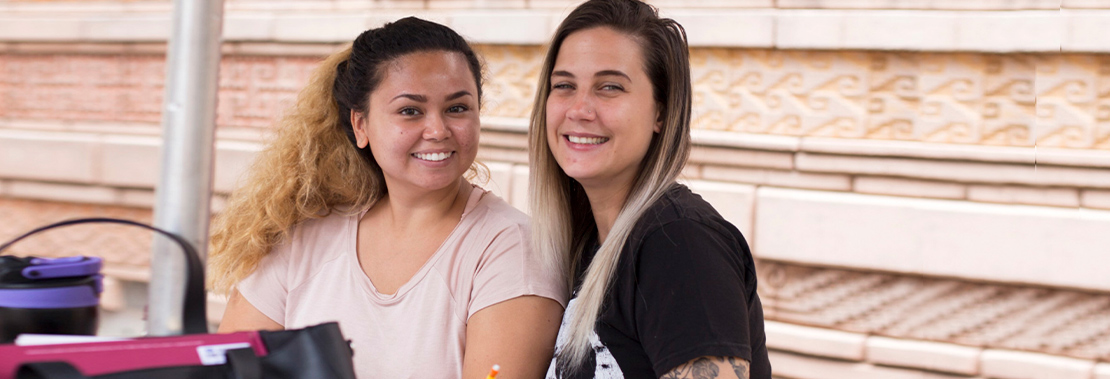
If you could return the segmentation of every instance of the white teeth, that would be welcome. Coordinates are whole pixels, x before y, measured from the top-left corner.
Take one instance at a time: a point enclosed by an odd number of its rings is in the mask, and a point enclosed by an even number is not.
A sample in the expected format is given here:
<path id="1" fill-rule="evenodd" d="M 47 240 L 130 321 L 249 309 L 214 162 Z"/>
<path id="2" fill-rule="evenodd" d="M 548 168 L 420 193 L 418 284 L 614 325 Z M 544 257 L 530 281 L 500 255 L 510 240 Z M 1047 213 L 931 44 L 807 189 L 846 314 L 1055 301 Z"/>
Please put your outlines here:
<path id="1" fill-rule="evenodd" d="M 452 155 L 452 152 L 442 152 L 440 153 L 417 153 L 411 154 L 415 157 L 422 160 L 439 162 L 446 159 Z"/>
<path id="2" fill-rule="evenodd" d="M 568 140 L 573 143 L 578 144 L 599 144 L 607 141 L 609 138 L 597 137 L 587 137 L 571 136 L 567 136 Z"/>

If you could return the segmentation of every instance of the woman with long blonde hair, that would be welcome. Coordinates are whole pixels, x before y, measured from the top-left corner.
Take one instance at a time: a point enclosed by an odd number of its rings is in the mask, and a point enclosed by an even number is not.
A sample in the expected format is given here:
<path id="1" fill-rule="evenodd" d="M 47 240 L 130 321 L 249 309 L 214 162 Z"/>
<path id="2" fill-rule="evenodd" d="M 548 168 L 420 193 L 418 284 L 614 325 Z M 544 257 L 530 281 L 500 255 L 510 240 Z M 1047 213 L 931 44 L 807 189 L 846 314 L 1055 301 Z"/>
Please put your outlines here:
<path id="1" fill-rule="evenodd" d="M 430 378 L 484 377 L 496 362 L 509 377 L 541 377 L 551 357 L 566 290 L 559 273 L 548 271 L 530 250 L 528 218 L 501 199 L 470 183 L 464 175 L 473 169 L 478 146 L 481 96 L 481 66 L 475 53 L 459 35 L 443 25 L 409 17 L 360 34 L 351 47 L 326 59 L 300 94 L 296 105 L 280 124 L 274 141 L 261 154 L 245 187 L 238 189 L 217 220 L 210 256 L 212 287 L 231 294 L 219 331 L 298 328 L 335 320 L 353 345 L 356 374 L 361 377 Z"/>
<path id="2" fill-rule="evenodd" d="M 671 19 L 660 18 L 654 8 L 638 0 L 590 0 L 577 7 L 558 27 L 546 55 L 531 118 L 530 135 L 530 196 L 535 248 L 541 255 L 554 258 L 547 264 L 562 269 L 574 293 L 565 314 L 548 378 L 770 378 L 761 307 L 757 294 L 754 261 L 742 234 L 702 199 L 676 181 L 690 151 L 691 89 L 688 49 L 683 28 Z"/>

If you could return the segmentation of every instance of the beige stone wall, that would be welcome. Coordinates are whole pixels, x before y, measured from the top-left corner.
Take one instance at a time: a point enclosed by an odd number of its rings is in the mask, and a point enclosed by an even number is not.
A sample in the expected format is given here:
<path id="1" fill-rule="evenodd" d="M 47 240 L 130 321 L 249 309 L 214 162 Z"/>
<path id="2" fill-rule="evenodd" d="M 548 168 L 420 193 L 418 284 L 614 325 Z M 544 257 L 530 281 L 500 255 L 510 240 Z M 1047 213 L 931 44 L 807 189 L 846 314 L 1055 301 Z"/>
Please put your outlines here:
<path id="1" fill-rule="evenodd" d="M 682 21 L 690 33 L 695 99 L 695 148 L 682 179 L 746 234 L 759 261 L 760 284 L 775 372 L 785 378 L 1110 378 L 1110 284 L 1103 272 L 1110 258 L 1110 134 L 1110 4 L 1102 1 L 656 0 L 664 13 Z M 169 1 L 157 0 L 113 2 L 0 0 L 0 220 L 0 241 L 48 221 L 103 214 L 149 222 L 159 170 L 160 115 Z M 474 40 L 488 67 L 480 157 L 492 170 L 488 188 L 523 209 L 527 200 L 526 128 L 545 39 L 573 0 L 228 0 L 218 107 L 214 211 L 219 207 L 319 59 L 361 30 L 410 13 L 445 22 Z M 95 227 L 28 241 L 16 253 L 49 255 L 98 254 L 107 257 L 109 276 L 126 282 L 147 281 L 148 236 L 125 228 Z"/>

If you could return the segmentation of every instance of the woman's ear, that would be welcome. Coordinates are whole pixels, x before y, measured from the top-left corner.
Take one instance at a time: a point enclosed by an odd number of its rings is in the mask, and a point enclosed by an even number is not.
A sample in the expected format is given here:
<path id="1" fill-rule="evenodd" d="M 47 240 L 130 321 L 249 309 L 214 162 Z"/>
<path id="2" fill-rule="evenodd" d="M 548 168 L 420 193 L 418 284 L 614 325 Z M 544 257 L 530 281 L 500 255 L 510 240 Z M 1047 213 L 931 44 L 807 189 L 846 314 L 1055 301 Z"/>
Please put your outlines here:
<path id="1" fill-rule="evenodd" d="M 654 133 L 660 133 L 664 122 L 662 108 L 660 104 L 656 104 L 656 121 L 653 127 Z"/>
<path id="2" fill-rule="evenodd" d="M 366 148 L 368 145 L 369 136 L 366 130 L 366 125 L 367 121 L 365 116 L 366 115 L 355 110 L 351 110 L 350 116 L 350 120 L 356 141 L 356 146 L 360 149 Z"/>

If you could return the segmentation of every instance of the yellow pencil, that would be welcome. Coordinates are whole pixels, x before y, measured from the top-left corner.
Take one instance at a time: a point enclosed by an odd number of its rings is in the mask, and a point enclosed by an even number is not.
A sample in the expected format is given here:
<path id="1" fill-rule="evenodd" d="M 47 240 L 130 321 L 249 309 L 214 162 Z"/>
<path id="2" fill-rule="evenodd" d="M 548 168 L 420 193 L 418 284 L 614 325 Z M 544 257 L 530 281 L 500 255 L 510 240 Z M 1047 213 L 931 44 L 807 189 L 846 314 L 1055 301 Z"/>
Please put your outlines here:
<path id="1" fill-rule="evenodd" d="M 493 379 L 497 376 L 500 369 L 500 365 L 495 364 L 492 368 L 490 374 L 488 375 L 486 379 Z"/>

